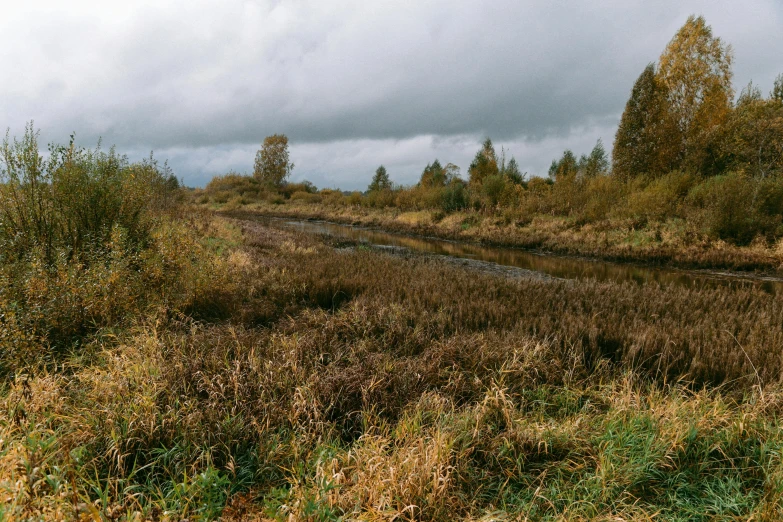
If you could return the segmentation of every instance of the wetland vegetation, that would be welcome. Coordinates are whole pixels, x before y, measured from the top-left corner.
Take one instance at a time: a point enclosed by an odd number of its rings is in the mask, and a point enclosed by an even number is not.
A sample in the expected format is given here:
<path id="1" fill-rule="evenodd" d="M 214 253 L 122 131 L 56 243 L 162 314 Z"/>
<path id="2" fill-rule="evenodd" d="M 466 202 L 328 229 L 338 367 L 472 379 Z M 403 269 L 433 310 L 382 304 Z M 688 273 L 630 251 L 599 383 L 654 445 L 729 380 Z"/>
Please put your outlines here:
<path id="1" fill-rule="evenodd" d="M 568 149 L 553 161 L 548 173 L 522 173 L 516 160 L 486 138 L 463 178 L 457 165 L 436 160 L 423 167 L 418 184 L 397 186 L 384 166 L 379 166 L 364 192 L 317 189 L 310 183 L 284 183 L 291 167 L 286 158 L 267 174 L 258 165 L 252 177 L 234 173 L 218 176 L 193 196 L 198 204 L 213 209 L 254 211 L 270 215 L 309 218 L 373 226 L 397 231 L 621 261 L 632 261 L 681 267 L 780 272 L 783 265 L 783 74 L 779 75 L 767 96 L 751 82 L 737 96 L 732 85 L 732 47 L 714 35 L 702 17 L 690 17 L 664 50 L 658 61 L 645 67 L 633 87 L 620 122 L 610 156 L 599 139 L 592 151 L 579 155 Z"/>
<path id="2" fill-rule="evenodd" d="M 323 217 L 433 235 L 647 263 L 779 273 L 781 261 L 781 163 L 751 163 L 735 149 L 723 157 L 716 143 L 739 148 L 736 128 L 749 113 L 775 135 L 783 91 L 764 99 L 751 90 L 742 103 L 729 102 L 718 124 L 697 110 L 686 119 L 656 119 L 680 140 L 664 151 L 642 149 L 652 170 L 629 176 L 639 164 L 615 146 L 612 174 L 599 151 L 573 163 L 567 153 L 554 164 L 550 180 L 524 178 L 486 145 L 477 155 L 469 183 L 457 180 L 452 167 L 430 164 L 416 187 L 396 188 L 380 168 L 368 193 L 345 194 L 284 181 L 291 170 L 285 135 L 271 136 L 257 159 L 255 177 L 232 175 L 216 178 L 202 191 L 183 190 L 170 170 L 153 159 L 133 164 L 113 150 L 81 150 L 71 142 L 41 155 L 32 124 L 20 139 L 5 139 L 0 167 L 0 519 L 179 520 L 780 520 L 783 515 L 783 294 L 755 284 L 685 285 L 672 282 L 510 277 L 462 266 L 428 255 L 393 255 L 347 238 L 287 227 L 272 220 L 249 219 L 235 211 Z M 661 69 L 645 69 L 632 110 L 644 102 L 665 114 L 688 101 L 665 98 L 678 62 L 661 60 Z M 720 81 L 710 84 L 710 115 L 725 95 Z M 690 19 L 684 31 L 705 31 L 702 19 Z M 629 135 L 650 137 L 661 129 L 643 127 Z M 627 127 L 648 121 L 632 115 L 623 119 Z M 712 58 L 725 62 L 718 43 Z"/>

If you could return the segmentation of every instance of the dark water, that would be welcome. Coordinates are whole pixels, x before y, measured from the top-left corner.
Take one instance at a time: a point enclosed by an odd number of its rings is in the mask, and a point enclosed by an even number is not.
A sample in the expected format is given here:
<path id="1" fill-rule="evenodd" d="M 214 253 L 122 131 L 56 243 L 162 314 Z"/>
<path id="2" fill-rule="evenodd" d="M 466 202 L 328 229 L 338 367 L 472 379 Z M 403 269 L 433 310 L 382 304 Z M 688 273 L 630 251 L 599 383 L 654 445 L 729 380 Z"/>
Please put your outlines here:
<path id="1" fill-rule="evenodd" d="M 566 279 L 589 279 L 619 281 L 633 281 L 641 284 L 653 282 L 689 286 L 716 285 L 754 285 L 772 293 L 783 292 L 783 278 L 758 278 L 748 275 L 707 271 L 691 271 L 650 267 L 544 254 L 514 248 L 494 247 L 393 233 L 372 229 L 319 221 L 300 221 L 275 219 L 276 223 L 305 232 L 330 235 L 370 245 L 399 247 L 422 253 L 472 259 L 504 266 L 515 267 Z"/>

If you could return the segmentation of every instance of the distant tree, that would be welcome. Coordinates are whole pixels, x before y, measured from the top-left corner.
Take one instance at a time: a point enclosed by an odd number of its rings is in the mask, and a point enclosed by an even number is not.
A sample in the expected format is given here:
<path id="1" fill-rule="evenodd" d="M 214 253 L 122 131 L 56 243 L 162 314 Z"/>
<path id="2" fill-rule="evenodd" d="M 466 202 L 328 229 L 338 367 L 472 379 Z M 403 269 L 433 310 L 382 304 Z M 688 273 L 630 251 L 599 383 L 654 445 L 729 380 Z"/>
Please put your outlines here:
<path id="1" fill-rule="evenodd" d="M 609 161 L 602 141 L 599 137 L 596 144 L 589 155 L 580 157 L 579 170 L 584 177 L 594 177 L 607 171 L 609 167 Z"/>
<path id="2" fill-rule="evenodd" d="M 525 180 L 525 175 L 521 173 L 516 159 L 512 156 L 508 163 L 506 160 L 506 151 L 502 146 L 500 157 L 498 171 L 499 175 L 512 183 L 522 185 Z"/>
<path id="3" fill-rule="evenodd" d="M 508 180 L 515 184 L 520 185 L 525 183 L 526 174 L 521 173 L 518 164 L 516 160 L 513 156 L 509 161 L 507 165 L 504 166 L 502 173 Z"/>
<path id="4" fill-rule="evenodd" d="M 656 76 L 655 67 L 651 62 L 643 71 L 635 82 L 615 136 L 612 154 L 612 174 L 626 180 L 638 176 L 660 176 L 678 167 L 681 157 L 681 141 L 679 128 L 670 108 L 667 89 Z"/>
<path id="5" fill-rule="evenodd" d="M 565 150 L 560 160 L 553 160 L 548 172 L 550 178 L 555 181 L 563 180 L 570 176 L 575 176 L 579 169 L 577 158 L 571 150 Z"/>
<path id="6" fill-rule="evenodd" d="M 275 134 L 264 139 L 261 149 L 257 152 L 254 165 L 254 177 L 262 182 L 278 187 L 284 183 L 294 167 L 294 164 L 289 162 L 288 139 L 286 135 L 281 135 Z"/>
<path id="7" fill-rule="evenodd" d="M 449 163 L 444 167 L 445 179 L 446 177 L 445 184 L 448 185 L 456 183 L 464 183 L 461 178 L 460 172 L 460 168 L 456 165 L 452 163 Z"/>
<path id="8" fill-rule="evenodd" d="M 773 90 L 770 94 L 770 98 L 778 101 L 783 102 L 783 74 L 779 74 L 776 78 L 774 82 Z"/>
<path id="9" fill-rule="evenodd" d="M 426 166 L 422 174 L 420 181 L 421 185 L 426 187 L 445 186 L 447 179 L 447 174 L 444 168 L 436 158 L 433 163 Z"/>
<path id="10" fill-rule="evenodd" d="M 368 189 L 370 192 L 376 191 L 391 190 L 392 185 L 385 167 L 382 165 L 377 168 Z"/>
<path id="11" fill-rule="evenodd" d="M 733 97 L 731 64 L 733 56 L 731 46 L 724 44 L 721 39 L 713 36 L 712 30 L 703 17 L 690 16 L 686 22 L 669 43 L 660 58 L 658 78 L 667 89 L 668 98 L 682 138 L 681 146 L 687 168 L 700 169 L 706 160 L 705 153 L 722 125 L 728 118 Z"/>
<path id="12" fill-rule="evenodd" d="M 496 175 L 499 173 L 498 160 L 491 140 L 488 137 L 484 142 L 481 149 L 477 152 L 475 157 L 469 168 L 469 181 L 471 185 L 480 186 L 488 176 Z"/>
<path id="13" fill-rule="evenodd" d="M 428 187 L 432 185 L 432 178 L 431 165 L 429 162 L 424 169 L 420 178 L 419 183 L 422 186 Z"/>

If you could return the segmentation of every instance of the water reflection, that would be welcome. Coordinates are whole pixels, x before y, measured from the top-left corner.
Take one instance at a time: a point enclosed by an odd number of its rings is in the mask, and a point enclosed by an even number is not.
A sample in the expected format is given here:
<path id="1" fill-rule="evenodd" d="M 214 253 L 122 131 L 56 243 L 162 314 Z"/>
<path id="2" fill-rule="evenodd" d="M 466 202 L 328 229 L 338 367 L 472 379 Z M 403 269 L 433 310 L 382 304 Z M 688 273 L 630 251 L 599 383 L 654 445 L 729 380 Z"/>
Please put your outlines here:
<path id="1" fill-rule="evenodd" d="M 402 247 L 418 252 L 462 258 L 467 258 L 540 272 L 556 277 L 570 279 L 588 279 L 620 281 L 633 281 L 639 284 L 654 282 L 687 286 L 719 285 L 755 285 L 773 294 L 783 289 L 783 279 L 757 279 L 731 274 L 658 268 L 536 253 L 519 249 L 487 246 L 429 238 L 416 237 L 370 229 L 326 222 L 279 220 L 284 225 L 305 232 L 325 234 L 372 245 Z"/>

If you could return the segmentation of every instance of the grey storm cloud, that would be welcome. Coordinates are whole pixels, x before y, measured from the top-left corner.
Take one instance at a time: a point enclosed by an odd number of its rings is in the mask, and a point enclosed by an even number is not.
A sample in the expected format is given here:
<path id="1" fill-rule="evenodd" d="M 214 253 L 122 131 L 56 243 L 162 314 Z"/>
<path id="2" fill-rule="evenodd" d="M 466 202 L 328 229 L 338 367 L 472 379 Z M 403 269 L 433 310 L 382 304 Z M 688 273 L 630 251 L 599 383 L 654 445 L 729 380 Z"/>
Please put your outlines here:
<path id="1" fill-rule="evenodd" d="M 715 32 L 735 48 L 735 83 L 738 90 L 751 79 L 768 91 L 776 74 L 783 72 L 783 4 L 776 0 L 748 2 L 710 1 L 611 2 L 417 1 L 230 1 L 218 2 L 16 2 L 0 20 L 4 43 L 0 59 L 0 117 L 15 134 L 32 118 L 45 138 L 62 141 L 74 130 L 82 144 L 94 143 L 99 137 L 133 156 L 154 149 L 159 157 L 167 158 L 187 183 L 198 185 L 229 169 L 250 170 L 257 145 L 267 134 L 284 133 L 291 139 L 296 178 L 308 177 L 318 184 L 362 187 L 376 165 L 383 163 L 403 182 L 413 182 L 425 163 L 437 157 L 466 167 L 483 136 L 491 136 L 533 173 L 540 173 L 566 146 L 583 153 L 600 137 L 610 147 L 615 127 L 635 78 L 649 61 L 654 61 L 689 14 L 703 14 Z"/>

